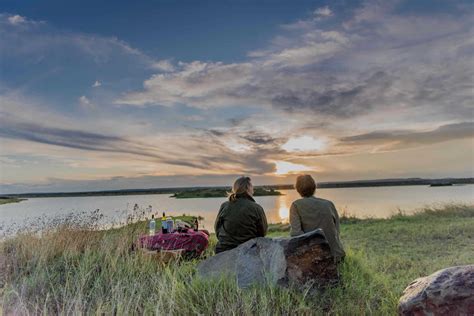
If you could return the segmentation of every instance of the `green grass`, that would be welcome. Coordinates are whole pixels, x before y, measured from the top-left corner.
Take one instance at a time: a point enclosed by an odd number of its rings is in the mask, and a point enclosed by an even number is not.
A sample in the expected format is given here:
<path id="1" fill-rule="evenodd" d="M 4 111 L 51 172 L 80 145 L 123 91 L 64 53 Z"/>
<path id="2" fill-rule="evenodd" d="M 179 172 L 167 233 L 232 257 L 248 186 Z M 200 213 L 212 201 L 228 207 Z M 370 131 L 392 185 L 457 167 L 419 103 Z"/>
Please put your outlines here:
<path id="1" fill-rule="evenodd" d="M 397 303 L 402 291 L 412 280 L 449 266 L 474 263 L 474 206 L 449 205 L 436 209 L 427 209 L 413 216 L 396 215 L 389 219 L 370 219 L 364 220 L 342 219 L 341 236 L 347 252 L 346 259 L 340 268 L 342 280 L 340 284 L 321 293 L 279 288 L 264 284 L 245 290 L 239 289 L 233 280 L 227 278 L 211 281 L 201 279 L 194 274 L 198 260 L 162 265 L 140 253 L 131 251 L 130 246 L 138 234 L 146 229 L 144 223 L 137 223 L 118 229 L 92 232 L 65 225 L 36 238 L 29 234 L 22 234 L 1 243 L 4 277 L 5 283 L 1 291 L 1 305 L 5 314 L 70 314 L 75 313 L 98 314 L 180 314 L 257 315 L 322 314 L 341 315 L 352 314 L 395 315 Z M 270 236 L 288 235 L 287 225 L 271 225 Z M 213 255 L 214 236 L 205 256 Z"/>
<path id="2" fill-rule="evenodd" d="M 0 205 L 5 204 L 12 203 L 16 203 L 26 200 L 26 199 L 15 198 L 5 197 L 0 197 Z"/>

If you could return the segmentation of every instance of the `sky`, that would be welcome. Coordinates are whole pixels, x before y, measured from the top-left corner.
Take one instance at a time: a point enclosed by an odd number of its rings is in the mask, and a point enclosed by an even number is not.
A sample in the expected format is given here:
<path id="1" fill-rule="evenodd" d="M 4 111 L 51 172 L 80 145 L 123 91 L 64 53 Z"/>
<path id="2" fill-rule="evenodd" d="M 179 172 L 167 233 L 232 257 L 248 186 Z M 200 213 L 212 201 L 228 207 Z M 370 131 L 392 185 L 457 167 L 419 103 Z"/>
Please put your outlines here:
<path id="1" fill-rule="evenodd" d="M 195 186 L 230 185 L 237 176 L 250 175 L 255 184 L 292 184 L 297 173 L 310 173 L 319 181 L 339 181 L 359 179 L 469 177 L 474 176 L 474 6 L 471 1 L 284 1 L 280 0 L 188 1 L 44 1 L 3 0 L 0 7 L 0 193 L 53 192 Z"/>

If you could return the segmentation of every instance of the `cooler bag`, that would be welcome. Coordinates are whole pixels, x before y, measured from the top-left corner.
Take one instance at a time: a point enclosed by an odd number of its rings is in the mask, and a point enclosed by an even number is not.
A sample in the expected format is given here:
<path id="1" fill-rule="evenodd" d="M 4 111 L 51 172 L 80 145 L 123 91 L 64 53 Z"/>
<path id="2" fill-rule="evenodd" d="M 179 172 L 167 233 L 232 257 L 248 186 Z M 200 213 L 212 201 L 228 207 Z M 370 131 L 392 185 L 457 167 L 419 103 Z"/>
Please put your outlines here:
<path id="1" fill-rule="evenodd" d="M 144 236 L 140 237 L 139 242 L 140 246 L 149 250 L 176 250 L 183 249 L 186 255 L 197 256 L 201 255 L 203 251 L 207 248 L 209 242 L 208 239 L 208 235 L 201 231 L 189 231 L 187 232 L 177 232 L 165 234 L 160 233 L 152 236 Z"/>

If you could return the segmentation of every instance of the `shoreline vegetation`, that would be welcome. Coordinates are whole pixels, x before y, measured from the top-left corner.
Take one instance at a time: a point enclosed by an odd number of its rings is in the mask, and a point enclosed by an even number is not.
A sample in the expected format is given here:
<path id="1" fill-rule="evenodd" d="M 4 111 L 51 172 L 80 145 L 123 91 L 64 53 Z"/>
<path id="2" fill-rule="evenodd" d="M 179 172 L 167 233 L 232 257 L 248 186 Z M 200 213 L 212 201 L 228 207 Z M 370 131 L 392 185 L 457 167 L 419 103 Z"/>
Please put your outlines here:
<path id="1" fill-rule="evenodd" d="M 470 264 L 474 261 L 474 205 L 448 204 L 423 209 L 413 215 L 405 215 L 401 212 L 387 219 L 361 219 L 341 216 L 341 236 L 347 255 L 340 267 L 341 283 L 322 292 L 280 288 L 262 284 L 244 290 L 237 287 L 234 280 L 224 277 L 217 280 L 200 279 L 194 272 L 199 259 L 162 264 L 139 251 L 132 251 L 131 246 L 140 234 L 146 233 L 146 219 L 139 217 L 131 220 L 130 224 L 107 230 L 94 230 L 94 221 L 85 224 L 72 221 L 61 223 L 39 235 L 32 231 L 22 233 L 0 242 L 0 312 L 7 314 L 166 314 L 174 315 L 215 314 L 225 315 L 232 311 L 242 315 L 277 314 L 334 315 L 355 314 L 396 315 L 398 300 L 404 288 L 413 280 L 450 266 Z M 286 224 L 271 224 L 268 237 L 288 236 L 290 227 Z M 213 255 L 216 238 L 212 233 L 204 258 Z"/>
<path id="2" fill-rule="evenodd" d="M 133 195 L 166 194 L 175 194 L 181 192 L 186 192 L 196 190 L 223 190 L 230 191 L 232 188 L 225 186 L 217 186 L 215 187 L 185 187 L 163 188 L 135 189 L 114 190 L 100 191 L 68 192 L 55 192 L 47 193 L 43 192 L 33 193 L 11 194 L 0 194 L 0 197 L 30 198 L 51 197 L 69 197 L 92 196 L 110 196 Z M 404 179 L 389 179 L 367 180 L 332 182 L 318 182 L 318 189 L 331 188 L 345 188 L 368 187 L 399 186 L 417 185 L 436 186 L 456 185 L 469 184 L 474 184 L 474 178 L 450 178 L 434 179 L 412 178 Z M 293 185 L 289 184 L 283 184 L 281 185 L 269 185 L 255 186 L 255 188 L 264 188 L 277 190 L 294 189 Z"/>
<path id="3" fill-rule="evenodd" d="M 0 205 L 12 203 L 17 203 L 25 200 L 27 199 L 22 198 L 18 198 L 6 196 L 0 196 Z"/>
<path id="4" fill-rule="evenodd" d="M 216 198 L 227 197 L 231 189 L 209 188 L 204 189 L 197 189 L 186 191 L 182 191 L 175 193 L 170 197 L 180 199 L 191 198 Z M 272 188 L 260 187 L 254 187 L 254 196 L 277 196 L 282 195 L 282 193 Z"/>

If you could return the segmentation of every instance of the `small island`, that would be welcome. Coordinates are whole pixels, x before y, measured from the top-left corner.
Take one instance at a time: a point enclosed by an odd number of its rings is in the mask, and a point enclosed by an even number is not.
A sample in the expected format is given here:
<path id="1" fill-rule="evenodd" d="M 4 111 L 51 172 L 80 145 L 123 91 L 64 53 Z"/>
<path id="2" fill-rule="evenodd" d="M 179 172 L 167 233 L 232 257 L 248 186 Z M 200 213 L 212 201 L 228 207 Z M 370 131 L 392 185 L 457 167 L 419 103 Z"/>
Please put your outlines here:
<path id="1" fill-rule="evenodd" d="M 22 201 L 27 199 L 15 198 L 17 197 L 0 196 L 0 205 L 4 204 L 15 203 L 21 202 Z"/>
<path id="2" fill-rule="evenodd" d="M 229 188 L 201 188 L 199 189 L 182 191 L 174 193 L 171 197 L 179 199 L 190 198 L 218 198 L 227 197 L 231 189 Z M 282 193 L 272 188 L 258 187 L 254 187 L 254 196 L 275 196 L 282 195 Z"/>

